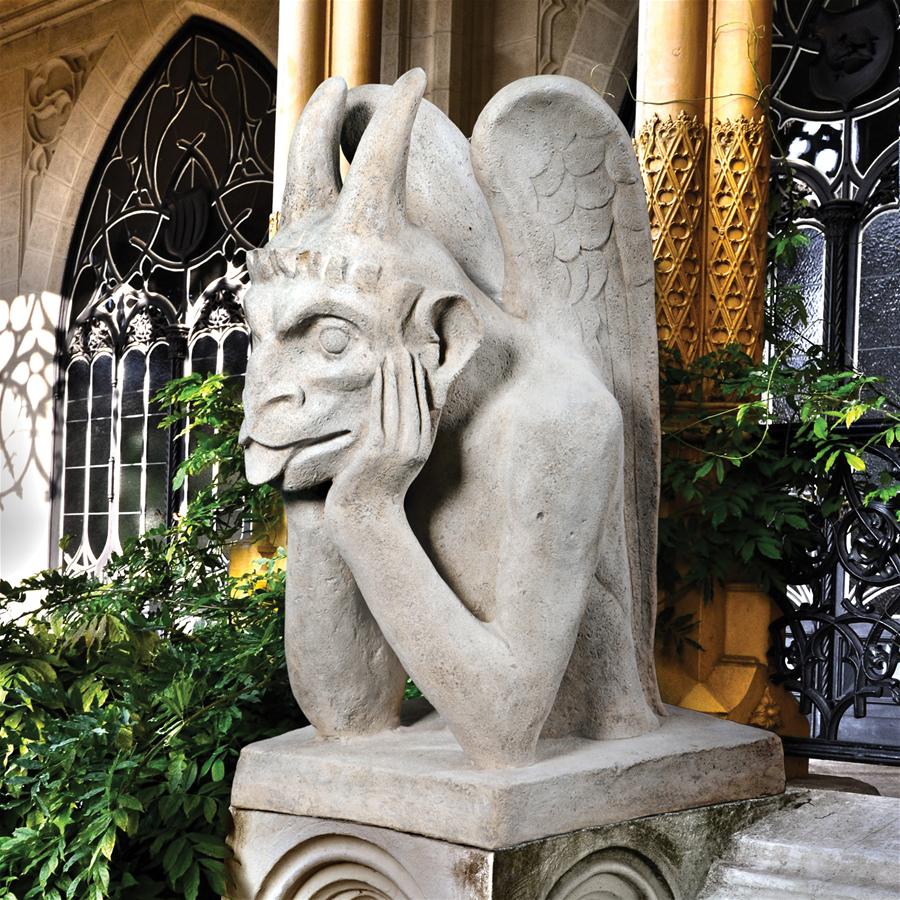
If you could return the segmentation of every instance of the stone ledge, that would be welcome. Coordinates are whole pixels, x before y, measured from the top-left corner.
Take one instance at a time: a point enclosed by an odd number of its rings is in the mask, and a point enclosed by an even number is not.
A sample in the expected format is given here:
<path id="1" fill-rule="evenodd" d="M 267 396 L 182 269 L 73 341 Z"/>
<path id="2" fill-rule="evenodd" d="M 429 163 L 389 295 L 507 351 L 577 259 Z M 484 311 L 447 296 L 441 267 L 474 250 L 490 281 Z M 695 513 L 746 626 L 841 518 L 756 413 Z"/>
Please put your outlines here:
<path id="1" fill-rule="evenodd" d="M 318 739 L 310 727 L 247 746 L 242 751 L 232 789 L 232 805 L 237 808 L 352 821 L 489 849 L 650 815 L 781 793 L 784 788 L 783 756 L 779 739 L 768 732 L 672 707 L 659 730 L 639 738 L 600 742 L 579 738 L 541 740 L 535 765 L 518 769 L 478 770 L 468 763 L 454 738 L 434 713 L 412 725 L 372 737 L 343 741 Z"/>

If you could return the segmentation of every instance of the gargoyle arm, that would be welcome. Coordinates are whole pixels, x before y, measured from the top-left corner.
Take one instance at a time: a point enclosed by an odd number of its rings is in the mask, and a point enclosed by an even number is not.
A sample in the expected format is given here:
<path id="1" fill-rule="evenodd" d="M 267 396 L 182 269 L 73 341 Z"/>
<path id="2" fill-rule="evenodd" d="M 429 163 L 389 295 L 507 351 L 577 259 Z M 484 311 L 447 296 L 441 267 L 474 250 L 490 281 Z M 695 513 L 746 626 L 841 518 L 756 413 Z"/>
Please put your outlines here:
<path id="1" fill-rule="evenodd" d="M 397 725 L 405 684 L 405 673 L 362 598 L 353 577 L 324 526 L 324 500 L 314 497 L 293 497 L 286 502 L 289 537 L 295 551 L 288 561 L 285 619 L 285 651 L 292 690 L 304 714 L 322 735 L 352 735 L 372 733 Z"/>
<path id="2" fill-rule="evenodd" d="M 472 614 L 439 573 L 411 529 L 401 502 L 331 518 L 335 539 L 387 641 L 419 687 L 442 712 L 451 730 L 472 759 L 481 766 L 523 765 L 531 761 L 540 730 L 555 697 L 574 644 L 589 584 L 597 564 L 602 506 L 615 491 L 621 463 L 620 416 L 610 396 L 615 421 L 599 417 L 597 410 L 556 410 L 551 420 L 523 422 L 508 435 L 510 444 L 502 450 L 507 468 L 506 495 L 507 518 L 500 546 L 494 620 L 485 623 Z"/>

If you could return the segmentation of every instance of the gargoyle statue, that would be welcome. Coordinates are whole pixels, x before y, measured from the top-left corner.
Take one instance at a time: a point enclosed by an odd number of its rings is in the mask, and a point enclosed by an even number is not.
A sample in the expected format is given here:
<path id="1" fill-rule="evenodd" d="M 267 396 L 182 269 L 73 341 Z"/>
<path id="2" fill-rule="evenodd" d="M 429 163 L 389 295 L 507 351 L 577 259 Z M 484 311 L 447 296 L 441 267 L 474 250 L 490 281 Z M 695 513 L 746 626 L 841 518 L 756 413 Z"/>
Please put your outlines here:
<path id="1" fill-rule="evenodd" d="M 523 766 L 534 760 L 538 738 L 576 734 L 596 739 L 633 737 L 657 727 L 662 710 L 653 672 L 654 564 L 658 483 L 657 366 L 652 261 L 645 199 L 630 141 L 614 113 L 591 89 L 566 77 L 525 78 L 501 90 L 481 113 L 470 143 L 435 106 L 423 101 L 425 74 L 413 69 L 392 85 L 348 89 L 341 78 L 321 84 L 299 120 L 290 151 L 280 230 L 265 248 L 248 255 L 251 284 L 244 303 L 254 345 L 246 376 L 243 440 L 249 480 L 278 483 L 286 501 L 289 538 L 286 652 L 295 699 L 321 736 L 352 737 L 396 727 L 408 672 L 477 767 Z M 340 144 L 352 165 L 342 186 L 339 168 Z"/>

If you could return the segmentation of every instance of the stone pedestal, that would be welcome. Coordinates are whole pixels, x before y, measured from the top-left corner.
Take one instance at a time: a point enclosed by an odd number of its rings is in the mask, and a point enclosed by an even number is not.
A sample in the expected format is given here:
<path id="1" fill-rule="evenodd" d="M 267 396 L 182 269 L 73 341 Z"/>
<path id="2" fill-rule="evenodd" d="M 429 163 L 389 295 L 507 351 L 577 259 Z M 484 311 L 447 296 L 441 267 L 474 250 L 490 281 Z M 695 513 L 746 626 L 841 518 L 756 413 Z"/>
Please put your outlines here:
<path id="1" fill-rule="evenodd" d="M 523 769 L 478 770 L 468 763 L 453 738 L 434 714 L 388 734 L 345 742 L 320 740 L 307 728 L 249 746 L 242 752 L 233 787 L 235 900 L 343 896 L 343 892 L 366 890 L 365 896 L 429 900 L 497 898 L 575 898 L 589 889 L 624 897 L 691 897 L 695 868 L 704 875 L 715 855 L 716 835 L 730 836 L 732 820 L 744 822 L 761 803 L 733 803 L 782 793 L 784 781 L 780 741 L 768 732 L 673 708 L 658 731 L 632 740 L 597 742 L 574 738 L 540 741 L 538 762 Z"/>

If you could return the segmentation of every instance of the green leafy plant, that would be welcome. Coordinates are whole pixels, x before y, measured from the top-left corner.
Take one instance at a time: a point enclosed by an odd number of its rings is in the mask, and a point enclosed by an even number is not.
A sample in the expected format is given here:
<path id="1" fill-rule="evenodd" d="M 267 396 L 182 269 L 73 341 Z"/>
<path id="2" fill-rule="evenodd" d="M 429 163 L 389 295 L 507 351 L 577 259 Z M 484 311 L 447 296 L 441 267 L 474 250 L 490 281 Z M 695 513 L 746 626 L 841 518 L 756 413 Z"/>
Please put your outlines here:
<path id="1" fill-rule="evenodd" d="M 900 517 L 900 484 L 889 472 L 869 473 L 866 451 L 900 442 L 900 405 L 886 394 L 881 380 L 842 367 L 802 336 L 807 325 L 806 306 L 798 286 L 781 280 L 768 297 L 766 324 L 767 360 L 756 362 L 734 345 L 686 364 L 676 352 L 661 347 L 661 391 L 663 419 L 662 503 L 658 568 L 663 600 L 656 637 L 666 647 L 683 648 L 693 623 L 675 615 L 674 605 L 685 593 L 700 590 L 707 601 L 712 598 L 715 585 L 730 580 L 755 581 L 764 589 L 783 588 L 793 560 L 810 544 L 810 523 L 836 512 L 842 500 L 830 487 L 835 471 L 846 467 L 864 483 L 866 503 L 876 500 L 890 505 Z M 791 268 L 809 243 L 788 217 L 769 246 L 772 267 Z M 709 386 L 715 385 L 715 401 L 709 401 Z"/>
<path id="2" fill-rule="evenodd" d="M 179 471 L 177 481 L 204 475 L 206 481 L 171 528 L 158 528 L 126 544 L 101 577 L 47 570 L 15 586 L 0 581 L 0 602 L 5 610 L 0 636 L 0 896 L 6 900 L 123 897 L 215 897 L 224 891 L 230 781 L 240 746 L 303 724 L 288 687 L 282 640 L 284 576 L 278 556 L 245 576 L 227 575 L 228 547 L 242 528 L 269 534 L 281 515 L 275 491 L 251 486 L 244 480 L 237 436 L 241 412 L 237 385 L 224 377 L 192 377 L 171 383 L 159 399 L 170 407 L 169 423 L 186 419 L 194 431 L 194 450 Z"/>

